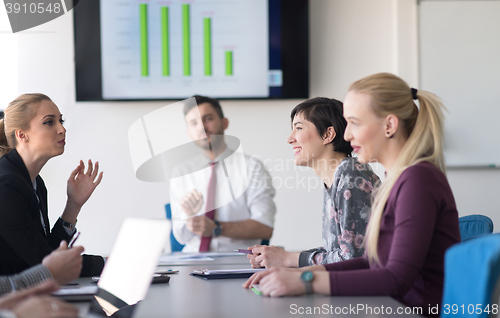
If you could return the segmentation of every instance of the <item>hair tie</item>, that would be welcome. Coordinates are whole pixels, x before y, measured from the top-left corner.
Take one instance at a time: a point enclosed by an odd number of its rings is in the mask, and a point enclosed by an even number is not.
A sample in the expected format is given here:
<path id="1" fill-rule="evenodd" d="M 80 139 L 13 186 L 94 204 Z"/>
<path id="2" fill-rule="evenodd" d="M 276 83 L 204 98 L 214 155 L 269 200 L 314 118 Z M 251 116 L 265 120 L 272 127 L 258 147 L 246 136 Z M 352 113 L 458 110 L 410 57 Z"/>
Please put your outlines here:
<path id="1" fill-rule="evenodd" d="M 418 99 L 417 94 L 418 90 L 414 88 L 411 88 L 411 92 L 413 100 L 417 100 Z"/>

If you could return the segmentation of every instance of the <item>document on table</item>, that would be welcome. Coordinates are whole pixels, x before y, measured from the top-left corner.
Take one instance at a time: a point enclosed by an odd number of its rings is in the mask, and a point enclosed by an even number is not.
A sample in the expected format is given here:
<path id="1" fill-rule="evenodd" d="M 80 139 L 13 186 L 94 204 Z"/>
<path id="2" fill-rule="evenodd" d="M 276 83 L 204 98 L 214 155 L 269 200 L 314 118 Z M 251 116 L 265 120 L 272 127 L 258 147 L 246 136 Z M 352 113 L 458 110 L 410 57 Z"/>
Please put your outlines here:
<path id="1" fill-rule="evenodd" d="M 188 261 L 213 261 L 214 259 L 210 257 L 196 257 L 192 256 L 195 254 L 180 255 L 176 254 L 178 255 L 164 255 L 160 257 L 159 261 L 159 265 L 167 263 L 177 262 Z"/>
<path id="2" fill-rule="evenodd" d="M 194 261 L 213 261 L 215 258 L 220 257 L 237 256 L 241 256 L 241 253 L 229 252 L 209 252 L 207 253 L 177 253 L 166 255 L 161 256 L 159 260 L 159 264 L 165 263 L 169 263 L 179 261 L 187 261 L 185 260 Z"/>
<path id="3" fill-rule="evenodd" d="M 205 252 L 207 253 L 188 254 L 190 258 L 191 257 L 197 258 L 200 257 L 224 257 L 235 256 L 239 256 L 243 255 L 241 253 L 233 252 Z"/>

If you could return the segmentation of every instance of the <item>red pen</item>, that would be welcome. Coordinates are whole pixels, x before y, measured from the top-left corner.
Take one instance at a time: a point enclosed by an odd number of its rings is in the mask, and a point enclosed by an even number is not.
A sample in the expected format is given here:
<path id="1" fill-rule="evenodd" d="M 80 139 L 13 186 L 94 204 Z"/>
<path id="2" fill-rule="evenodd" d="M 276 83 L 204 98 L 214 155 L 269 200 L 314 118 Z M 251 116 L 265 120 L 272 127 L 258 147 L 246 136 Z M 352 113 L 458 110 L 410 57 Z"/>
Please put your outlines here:
<path id="1" fill-rule="evenodd" d="M 239 249 L 237 250 L 233 250 L 236 252 L 240 253 L 253 254 L 251 250 Z"/>

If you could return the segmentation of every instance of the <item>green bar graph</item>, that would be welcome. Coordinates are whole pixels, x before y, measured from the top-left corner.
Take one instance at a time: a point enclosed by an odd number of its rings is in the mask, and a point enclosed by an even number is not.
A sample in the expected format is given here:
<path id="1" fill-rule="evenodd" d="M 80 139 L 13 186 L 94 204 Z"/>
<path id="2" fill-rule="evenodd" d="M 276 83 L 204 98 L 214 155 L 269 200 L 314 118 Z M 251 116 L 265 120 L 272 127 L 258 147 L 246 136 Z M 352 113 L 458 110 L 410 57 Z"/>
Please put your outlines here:
<path id="1" fill-rule="evenodd" d="M 233 75 L 233 52 L 231 51 L 227 51 L 225 52 L 226 70 L 226 75 Z"/>
<path id="2" fill-rule="evenodd" d="M 205 71 L 205 75 L 212 75 L 212 71 L 211 44 L 211 18 L 204 18 L 204 41 Z"/>
<path id="3" fill-rule="evenodd" d="M 163 76 L 170 76 L 170 71 L 169 38 L 169 9 L 168 7 L 161 7 L 161 24 L 162 46 L 162 50 Z"/>
<path id="4" fill-rule="evenodd" d="M 190 45 L 190 4 L 182 4 L 182 22 L 183 44 L 183 54 L 184 62 L 183 60 L 184 68 L 184 76 L 191 76 Z"/>
<path id="5" fill-rule="evenodd" d="M 148 49 L 148 12 L 147 14 L 148 5 L 143 2 L 140 6 L 140 31 L 141 53 L 141 76 L 149 76 Z"/>

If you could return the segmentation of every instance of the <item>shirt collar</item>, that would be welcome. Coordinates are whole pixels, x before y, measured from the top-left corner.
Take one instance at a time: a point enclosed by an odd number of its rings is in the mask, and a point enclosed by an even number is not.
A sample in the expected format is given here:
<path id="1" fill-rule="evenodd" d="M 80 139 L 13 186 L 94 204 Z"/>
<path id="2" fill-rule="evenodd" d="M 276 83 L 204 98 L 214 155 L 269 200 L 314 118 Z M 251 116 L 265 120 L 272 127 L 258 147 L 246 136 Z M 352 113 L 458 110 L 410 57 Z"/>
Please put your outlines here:
<path id="1" fill-rule="evenodd" d="M 225 159 L 231 155 L 235 151 L 226 146 L 226 149 L 214 159 L 215 164 L 216 163 L 221 161 Z M 208 165 L 211 164 L 211 160 L 205 156 L 203 154 L 203 161 L 204 165 Z"/>

